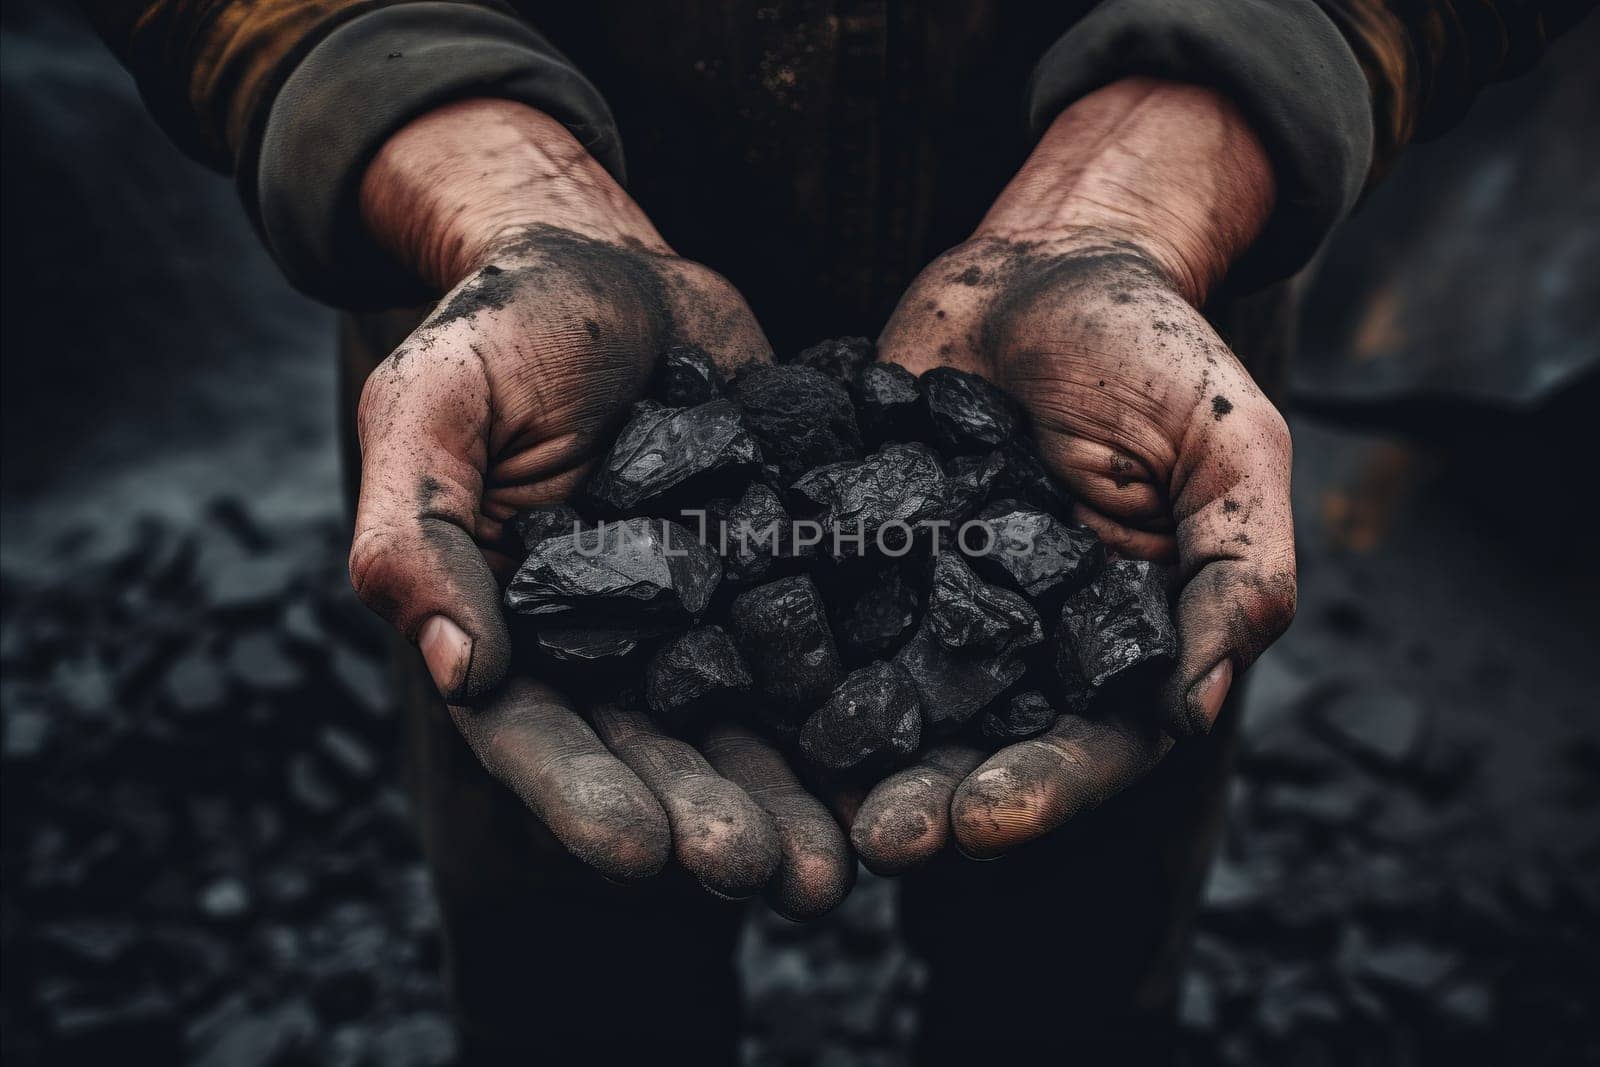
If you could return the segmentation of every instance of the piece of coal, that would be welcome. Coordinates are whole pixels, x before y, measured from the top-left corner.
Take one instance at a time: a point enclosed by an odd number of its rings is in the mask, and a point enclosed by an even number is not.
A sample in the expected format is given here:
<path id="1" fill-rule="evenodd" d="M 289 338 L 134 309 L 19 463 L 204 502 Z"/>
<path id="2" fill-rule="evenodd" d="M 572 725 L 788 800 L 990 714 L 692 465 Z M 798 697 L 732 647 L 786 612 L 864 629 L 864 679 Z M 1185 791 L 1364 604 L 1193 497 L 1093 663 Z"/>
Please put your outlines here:
<path id="1" fill-rule="evenodd" d="M 586 487 L 587 498 L 604 508 L 618 512 L 635 511 L 672 490 L 682 490 L 690 480 L 719 471 L 758 465 L 762 460 L 761 448 L 744 426 L 738 409 L 728 399 L 717 399 L 690 408 L 670 408 L 648 401 L 640 403 Z"/>
<path id="2" fill-rule="evenodd" d="M 977 517 L 994 536 L 987 540 L 978 532 L 966 537 L 963 547 L 971 550 L 974 566 L 985 573 L 1007 579 L 1033 601 L 1055 603 L 1086 585 L 1105 563 L 1104 546 L 1090 530 L 1065 523 L 1048 514 L 1013 501 L 999 501 L 982 508 Z"/>
<path id="3" fill-rule="evenodd" d="M 1063 627 L 1058 627 L 1051 646 L 1054 653 L 1055 676 L 1051 688 L 1051 698 L 1055 706 L 1063 713 L 1082 715 L 1090 709 L 1094 702 L 1095 690 L 1084 677 L 1079 667 L 1070 636 Z"/>
<path id="4" fill-rule="evenodd" d="M 583 663 L 620 658 L 636 650 L 642 635 L 639 631 L 601 627 L 539 627 L 534 640 L 543 653 L 563 662 Z"/>
<path id="5" fill-rule="evenodd" d="M 728 579 L 746 583 L 759 581 L 771 571 L 776 560 L 794 556 L 791 520 L 776 491 L 761 482 L 752 482 L 736 502 L 719 502 L 709 510 L 711 514 L 707 530 L 708 543 L 722 555 Z"/>
<path id="6" fill-rule="evenodd" d="M 842 653 L 848 661 L 859 662 L 891 655 L 915 627 L 923 599 L 922 593 L 905 566 L 872 567 L 865 575 L 849 573 L 833 586 L 827 601 L 833 608 L 834 630 Z"/>
<path id="7" fill-rule="evenodd" d="M 691 407 L 710 402 L 724 395 L 726 390 L 726 380 L 710 355 L 701 346 L 690 344 L 675 344 L 668 347 L 660 359 L 653 382 L 652 393 L 655 399 L 670 407 Z"/>
<path id="8" fill-rule="evenodd" d="M 753 683 L 750 673 L 729 635 L 719 626 L 706 626 L 687 631 L 662 647 L 651 660 L 646 671 L 644 694 L 647 705 L 662 722 L 674 729 L 686 729 L 714 710 L 727 708 L 731 699 L 750 690 Z"/>
<path id="9" fill-rule="evenodd" d="M 1039 616 L 1024 598 L 1015 592 L 985 582 L 955 553 L 940 553 L 935 560 L 928 602 L 928 621 L 940 642 L 950 649 L 977 652 L 1015 652 L 1040 643 L 1044 639 Z"/>
<path id="10" fill-rule="evenodd" d="M 936 441 L 947 454 L 989 451 L 1013 440 L 1021 429 L 1021 420 L 1017 406 L 1005 393 L 979 375 L 946 367 L 939 367 L 926 372 L 919 378 L 925 405 Z"/>
<path id="11" fill-rule="evenodd" d="M 571 533 L 581 525 L 581 519 L 577 511 L 567 503 L 555 503 L 535 506 L 519 512 L 510 519 L 508 524 L 520 542 L 525 551 L 531 551 L 535 545 L 549 537 Z"/>
<path id="12" fill-rule="evenodd" d="M 926 425 L 921 403 L 921 393 L 916 377 L 899 364 L 874 362 L 863 366 L 854 379 L 853 388 L 859 426 L 863 437 L 869 445 L 878 445 L 891 440 L 910 440 L 924 435 L 921 431 Z"/>
<path id="13" fill-rule="evenodd" d="M 1168 572 L 1158 564 L 1137 560 L 1110 561 L 1088 586 L 1069 597 L 1062 608 L 1061 628 L 1075 658 L 1079 674 L 1093 689 L 1102 690 L 1112 679 L 1154 681 L 1166 676 L 1177 653 L 1177 637 L 1167 598 Z"/>
<path id="14" fill-rule="evenodd" d="M 1044 732 L 1054 724 L 1058 714 L 1041 692 L 1030 690 L 1013 696 L 1008 702 L 998 703 L 984 715 L 981 725 L 982 734 L 991 741 L 1002 745 L 1021 741 Z"/>
<path id="15" fill-rule="evenodd" d="M 878 661 L 850 673 L 804 724 L 800 734 L 800 749 L 817 765 L 836 771 L 863 769 L 883 770 L 903 763 L 916 752 L 921 738 L 921 712 L 916 689 L 906 671 L 892 662 Z"/>
<path id="16" fill-rule="evenodd" d="M 862 454 L 861 438 L 848 392 L 840 382 L 810 367 L 791 365 L 747 367 L 732 386 L 733 397 L 742 409 L 745 427 L 755 436 L 767 461 L 777 466 L 786 485 L 820 465 L 859 459 Z"/>
<path id="17" fill-rule="evenodd" d="M 1004 654 L 976 654 L 952 651 L 942 644 L 929 621 L 925 620 L 910 641 L 896 654 L 895 659 L 909 674 L 918 692 L 923 715 L 925 737 L 941 737 L 953 732 L 1019 680 L 1026 669 L 1020 657 Z"/>
<path id="18" fill-rule="evenodd" d="M 540 542 L 523 562 L 506 591 L 505 603 L 511 611 L 528 616 L 567 616 L 615 629 L 633 628 L 643 621 L 685 624 L 704 609 L 722 576 L 721 560 L 679 524 L 659 519 L 636 518 L 617 522 L 608 522 Z M 555 625 L 569 625 L 565 618 Z"/>
<path id="19" fill-rule="evenodd" d="M 1014 499 L 1061 518 L 1069 517 L 1072 501 L 1070 494 L 1048 471 L 1027 440 L 1016 440 L 1008 443 L 992 454 L 998 466 L 990 485 L 988 500 Z"/>
<path id="20" fill-rule="evenodd" d="M 947 481 L 947 494 L 951 502 L 951 517 L 953 522 L 960 522 L 972 516 L 992 497 L 994 483 L 1005 473 L 1006 465 L 1004 454 L 997 450 L 984 453 L 956 456 L 944 465 Z"/>
<path id="21" fill-rule="evenodd" d="M 843 383 L 850 383 L 862 367 L 873 360 L 875 348 L 873 342 L 863 337 L 843 337 L 823 341 L 802 350 L 792 363 L 817 370 Z"/>
<path id="22" fill-rule="evenodd" d="M 810 576 L 795 576 L 749 589 L 734 599 L 731 610 L 733 633 L 761 693 L 767 698 L 762 710 L 767 720 L 777 731 L 793 735 L 811 712 L 826 699 L 840 679 L 843 670 L 815 581 Z"/>
<path id="23" fill-rule="evenodd" d="M 915 534 L 920 523 L 948 518 L 951 507 L 946 479 L 933 451 L 921 443 L 893 443 L 857 463 L 832 464 L 815 469 L 794 484 L 794 493 L 820 507 L 824 535 L 821 550 L 838 556 L 857 555 L 879 546 L 892 555 L 900 553 L 907 533 Z M 883 530 L 890 524 L 903 524 L 908 529 Z M 878 546 L 880 530 L 884 532 L 883 545 Z"/>

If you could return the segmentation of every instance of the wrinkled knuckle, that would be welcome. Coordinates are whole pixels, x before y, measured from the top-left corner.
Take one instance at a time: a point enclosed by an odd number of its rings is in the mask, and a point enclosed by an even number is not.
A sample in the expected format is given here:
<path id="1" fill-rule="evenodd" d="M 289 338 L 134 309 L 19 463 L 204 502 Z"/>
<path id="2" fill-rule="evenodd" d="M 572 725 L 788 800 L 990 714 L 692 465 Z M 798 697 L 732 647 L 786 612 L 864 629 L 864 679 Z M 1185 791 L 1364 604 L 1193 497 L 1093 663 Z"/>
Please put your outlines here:
<path id="1" fill-rule="evenodd" d="M 403 555 L 398 544 L 402 539 L 401 531 L 390 525 L 376 525 L 360 530 L 352 543 L 348 566 L 352 586 L 357 595 L 366 606 L 388 615 L 394 604 L 396 570 Z"/>

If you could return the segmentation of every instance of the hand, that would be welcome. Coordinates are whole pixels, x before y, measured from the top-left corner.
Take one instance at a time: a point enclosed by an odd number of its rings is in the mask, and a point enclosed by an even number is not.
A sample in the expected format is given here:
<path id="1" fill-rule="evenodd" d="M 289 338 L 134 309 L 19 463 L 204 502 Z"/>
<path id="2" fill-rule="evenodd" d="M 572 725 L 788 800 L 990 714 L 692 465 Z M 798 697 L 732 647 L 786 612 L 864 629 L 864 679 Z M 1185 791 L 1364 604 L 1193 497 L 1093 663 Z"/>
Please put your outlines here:
<path id="1" fill-rule="evenodd" d="M 698 343 L 727 368 L 770 356 L 770 348 L 740 295 L 720 275 L 675 255 L 631 199 L 559 124 L 534 109 L 504 101 L 476 100 L 443 107 L 392 136 L 363 177 L 362 206 L 368 229 L 390 252 L 446 293 L 430 316 L 366 381 L 358 412 L 363 475 L 349 569 L 360 598 L 416 643 L 458 727 L 484 768 L 516 793 L 566 849 L 614 880 L 648 878 L 672 855 L 710 891 L 740 898 L 768 887 L 775 907 L 792 916 L 819 914 L 843 899 L 855 867 L 837 823 L 768 746 L 744 730 L 716 727 L 702 752 L 663 733 L 645 716 L 612 707 L 591 709 L 588 722 L 565 696 L 535 679 L 507 678 L 510 650 L 498 581 L 514 562 L 500 551 L 503 523 L 523 507 L 563 499 L 582 481 L 631 403 L 644 395 L 656 354 L 675 341 Z"/>
<path id="2" fill-rule="evenodd" d="M 865 799 L 852 828 L 852 841 L 869 869 L 900 872 L 938 852 L 952 833 L 963 851 L 978 858 L 998 855 L 1103 802 L 1150 770 L 1177 737 L 1210 729 L 1235 677 L 1284 631 L 1295 611 L 1296 578 L 1289 494 L 1290 442 L 1285 422 L 1197 309 L 1259 230 L 1272 205 L 1272 174 L 1260 145 L 1234 109 L 1212 90 L 1136 78 L 1102 89 L 1064 112 L 970 239 L 929 266 L 907 291 L 880 340 L 880 356 L 918 372 L 944 364 L 984 374 L 1014 394 L 1030 413 L 1040 455 L 1076 498 L 1075 517 L 1122 555 L 1177 563 L 1183 585 L 1176 609 L 1181 652 L 1158 709 L 1142 708 L 1104 718 L 1063 716 L 1049 733 L 985 757 L 975 749 L 948 745 L 881 783 Z"/>

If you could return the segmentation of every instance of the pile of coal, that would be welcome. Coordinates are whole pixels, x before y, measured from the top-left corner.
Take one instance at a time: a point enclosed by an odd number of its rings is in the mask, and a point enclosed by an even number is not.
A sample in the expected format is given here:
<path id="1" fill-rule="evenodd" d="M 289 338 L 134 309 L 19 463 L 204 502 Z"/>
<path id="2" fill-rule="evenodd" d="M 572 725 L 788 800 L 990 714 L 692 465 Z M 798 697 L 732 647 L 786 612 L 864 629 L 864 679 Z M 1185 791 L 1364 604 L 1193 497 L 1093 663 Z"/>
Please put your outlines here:
<path id="1" fill-rule="evenodd" d="M 621 700 L 647 709 L 669 729 L 688 736 L 717 716 L 754 723 L 831 773 L 877 775 L 909 762 L 925 746 L 958 736 L 994 747 L 1039 735 L 1062 714 L 1092 714 L 1154 688 L 1177 654 L 1166 570 L 1149 562 L 1112 559 L 1092 532 L 1071 522 L 1071 499 L 1035 455 L 1025 413 L 1008 395 L 980 376 L 945 367 L 918 376 L 875 360 L 870 342 L 849 338 L 822 342 L 785 365 L 749 365 L 728 381 L 704 351 L 679 344 L 663 354 L 651 397 L 639 401 L 575 501 L 521 513 L 509 526 L 526 556 L 504 595 L 520 653 L 585 699 Z"/>

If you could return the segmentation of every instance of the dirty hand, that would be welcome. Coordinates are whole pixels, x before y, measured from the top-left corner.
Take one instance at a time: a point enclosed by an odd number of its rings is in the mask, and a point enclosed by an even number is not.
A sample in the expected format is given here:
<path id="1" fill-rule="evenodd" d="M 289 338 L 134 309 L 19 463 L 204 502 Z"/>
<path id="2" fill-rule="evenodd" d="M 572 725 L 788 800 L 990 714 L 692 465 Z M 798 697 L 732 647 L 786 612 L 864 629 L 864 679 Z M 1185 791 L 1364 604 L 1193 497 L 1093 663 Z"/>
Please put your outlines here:
<path id="1" fill-rule="evenodd" d="M 1177 563 L 1182 584 L 1176 611 L 1181 653 L 1157 707 L 1106 718 L 1062 717 L 1050 732 L 990 756 L 958 745 L 935 748 L 922 763 L 884 780 L 865 799 L 852 826 L 852 841 L 869 869 L 900 872 L 938 852 L 952 834 L 964 853 L 989 858 L 1037 837 L 1134 783 L 1160 759 L 1177 737 L 1209 730 L 1235 677 L 1285 630 L 1296 608 L 1296 577 L 1289 495 L 1290 441 L 1284 421 L 1197 309 L 1258 232 L 1273 204 L 1272 174 L 1260 144 L 1231 104 L 1210 89 L 1132 78 L 1089 95 L 1062 114 L 970 239 L 929 266 L 907 291 L 880 340 L 880 355 L 918 372 L 943 364 L 982 373 L 1013 393 L 1030 412 L 1039 453 L 1077 500 L 1075 517 L 1122 555 Z"/>
<path id="2" fill-rule="evenodd" d="M 817 914 L 835 905 L 848 890 L 855 868 L 839 826 L 770 747 L 742 728 L 715 727 L 700 750 L 664 734 L 645 717 L 614 707 L 590 708 L 587 720 L 561 693 L 535 679 L 508 676 L 510 651 L 497 576 L 508 577 L 502 525 L 517 510 L 567 497 L 601 453 L 627 407 L 644 394 L 657 354 L 674 341 L 700 344 L 726 368 L 770 356 L 770 348 L 740 295 L 716 273 L 674 255 L 631 199 L 560 124 L 532 108 L 506 101 L 474 100 L 443 107 L 416 120 L 389 139 L 364 176 L 360 197 L 367 228 L 392 254 L 445 294 L 429 318 L 367 378 L 360 401 L 361 489 L 349 570 L 360 598 L 416 643 L 458 727 L 483 766 L 518 796 L 567 850 L 615 880 L 652 876 L 671 855 L 710 891 L 744 897 L 766 888 L 776 909 L 796 917 Z"/>

